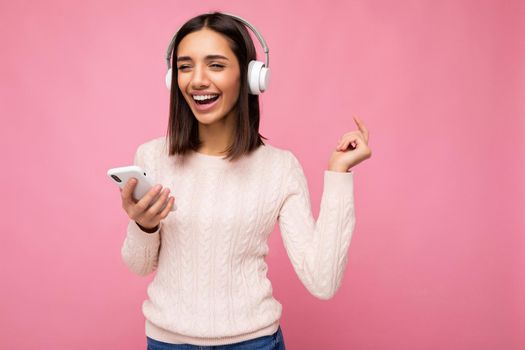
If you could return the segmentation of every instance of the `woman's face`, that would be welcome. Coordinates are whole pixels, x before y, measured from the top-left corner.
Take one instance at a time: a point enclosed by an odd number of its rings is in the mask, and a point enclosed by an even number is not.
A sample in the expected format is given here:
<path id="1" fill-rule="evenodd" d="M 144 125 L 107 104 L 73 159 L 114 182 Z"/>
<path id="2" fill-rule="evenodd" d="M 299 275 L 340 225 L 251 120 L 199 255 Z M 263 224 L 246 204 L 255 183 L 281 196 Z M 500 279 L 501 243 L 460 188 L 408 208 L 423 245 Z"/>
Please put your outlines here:
<path id="1" fill-rule="evenodd" d="M 178 84 L 182 94 L 199 122 L 205 124 L 211 124 L 226 117 L 235 115 L 236 111 L 235 107 L 238 99 L 240 87 L 240 68 L 236 56 L 230 48 L 227 39 L 220 34 L 207 28 L 186 35 L 181 41 L 177 49 L 177 58 L 176 63 L 178 71 Z M 205 99 L 203 104 L 199 104 L 194 98 Z M 210 103 L 210 97 L 217 100 Z"/>

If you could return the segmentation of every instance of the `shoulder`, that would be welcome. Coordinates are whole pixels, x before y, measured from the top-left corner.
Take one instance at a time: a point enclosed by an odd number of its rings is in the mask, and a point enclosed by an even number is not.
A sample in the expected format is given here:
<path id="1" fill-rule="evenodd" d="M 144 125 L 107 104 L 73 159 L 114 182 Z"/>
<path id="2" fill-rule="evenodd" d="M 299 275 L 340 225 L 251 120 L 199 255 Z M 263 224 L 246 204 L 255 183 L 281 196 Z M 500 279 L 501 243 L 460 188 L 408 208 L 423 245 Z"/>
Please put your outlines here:
<path id="1" fill-rule="evenodd" d="M 292 167 L 300 166 L 300 162 L 294 152 L 288 149 L 276 147 L 266 142 L 265 145 L 269 154 L 270 159 L 276 163 L 273 164 L 279 164 L 283 165 L 283 168 L 288 170 Z"/>
<path id="2" fill-rule="evenodd" d="M 269 154 L 271 155 L 269 156 L 285 159 L 292 157 L 294 157 L 294 155 L 291 150 L 290 150 L 283 148 L 278 147 L 268 143 L 266 140 L 264 146 Z"/>
<path id="3" fill-rule="evenodd" d="M 165 136 L 158 137 L 147 140 L 140 144 L 137 148 L 137 153 L 140 153 L 144 155 L 153 156 L 160 156 L 167 152 L 167 141 Z"/>

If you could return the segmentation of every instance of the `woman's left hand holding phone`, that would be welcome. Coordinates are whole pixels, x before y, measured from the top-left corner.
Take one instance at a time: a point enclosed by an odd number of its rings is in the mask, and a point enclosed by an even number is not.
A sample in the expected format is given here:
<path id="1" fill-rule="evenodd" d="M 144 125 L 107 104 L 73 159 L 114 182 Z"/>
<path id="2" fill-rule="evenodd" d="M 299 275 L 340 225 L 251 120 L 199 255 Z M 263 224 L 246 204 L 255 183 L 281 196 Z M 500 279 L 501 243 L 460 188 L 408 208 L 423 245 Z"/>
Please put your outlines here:
<path id="1" fill-rule="evenodd" d="M 122 199 L 122 206 L 129 218 L 135 221 L 143 231 L 150 233 L 157 231 L 160 221 L 166 217 L 170 212 L 174 204 L 174 197 L 168 197 L 170 191 L 169 188 L 164 188 L 161 194 L 154 203 L 151 203 L 153 200 L 162 189 L 160 184 L 152 187 L 140 200 L 136 201 L 133 197 L 133 192 L 138 180 L 134 178 L 130 178 L 127 182 L 123 189 L 120 190 Z M 168 200 L 167 205 L 163 208 L 166 202 Z"/>

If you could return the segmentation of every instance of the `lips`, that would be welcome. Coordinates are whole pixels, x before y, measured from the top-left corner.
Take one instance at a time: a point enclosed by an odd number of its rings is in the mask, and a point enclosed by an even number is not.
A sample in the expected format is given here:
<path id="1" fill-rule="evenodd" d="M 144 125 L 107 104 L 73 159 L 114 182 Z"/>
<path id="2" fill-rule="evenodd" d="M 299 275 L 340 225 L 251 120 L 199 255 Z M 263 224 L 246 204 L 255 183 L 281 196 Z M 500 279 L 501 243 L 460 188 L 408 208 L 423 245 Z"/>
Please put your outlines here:
<path id="1" fill-rule="evenodd" d="M 202 104 L 197 102 L 193 97 L 191 98 L 194 108 L 200 112 L 204 112 L 209 111 L 215 107 L 216 106 L 217 106 L 219 101 L 222 96 L 223 95 L 218 95 L 213 101 L 208 103 Z"/>
<path id="2" fill-rule="evenodd" d="M 198 100 L 194 99 L 196 103 L 201 105 L 206 104 L 207 104 L 211 103 L 219 98 L 219 95 L 217 95 L 209 99 L 203 100 Z"/>

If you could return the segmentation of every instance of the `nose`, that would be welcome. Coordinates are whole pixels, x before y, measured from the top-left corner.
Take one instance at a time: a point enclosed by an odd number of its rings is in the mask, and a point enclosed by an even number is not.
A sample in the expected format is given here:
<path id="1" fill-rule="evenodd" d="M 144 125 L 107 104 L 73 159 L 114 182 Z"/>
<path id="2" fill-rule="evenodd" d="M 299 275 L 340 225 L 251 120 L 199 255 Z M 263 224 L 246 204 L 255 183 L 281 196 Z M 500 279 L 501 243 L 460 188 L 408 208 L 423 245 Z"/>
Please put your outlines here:
<path id="1" fill-rule="evenodd" d="M 204 68 L 201 66 L 196 66 L 193 73 L 191 81 L 192 88 L 194 89 L 198 89 L 203 87 L 207 87 L 209 84 L 209 79 Z"/>

